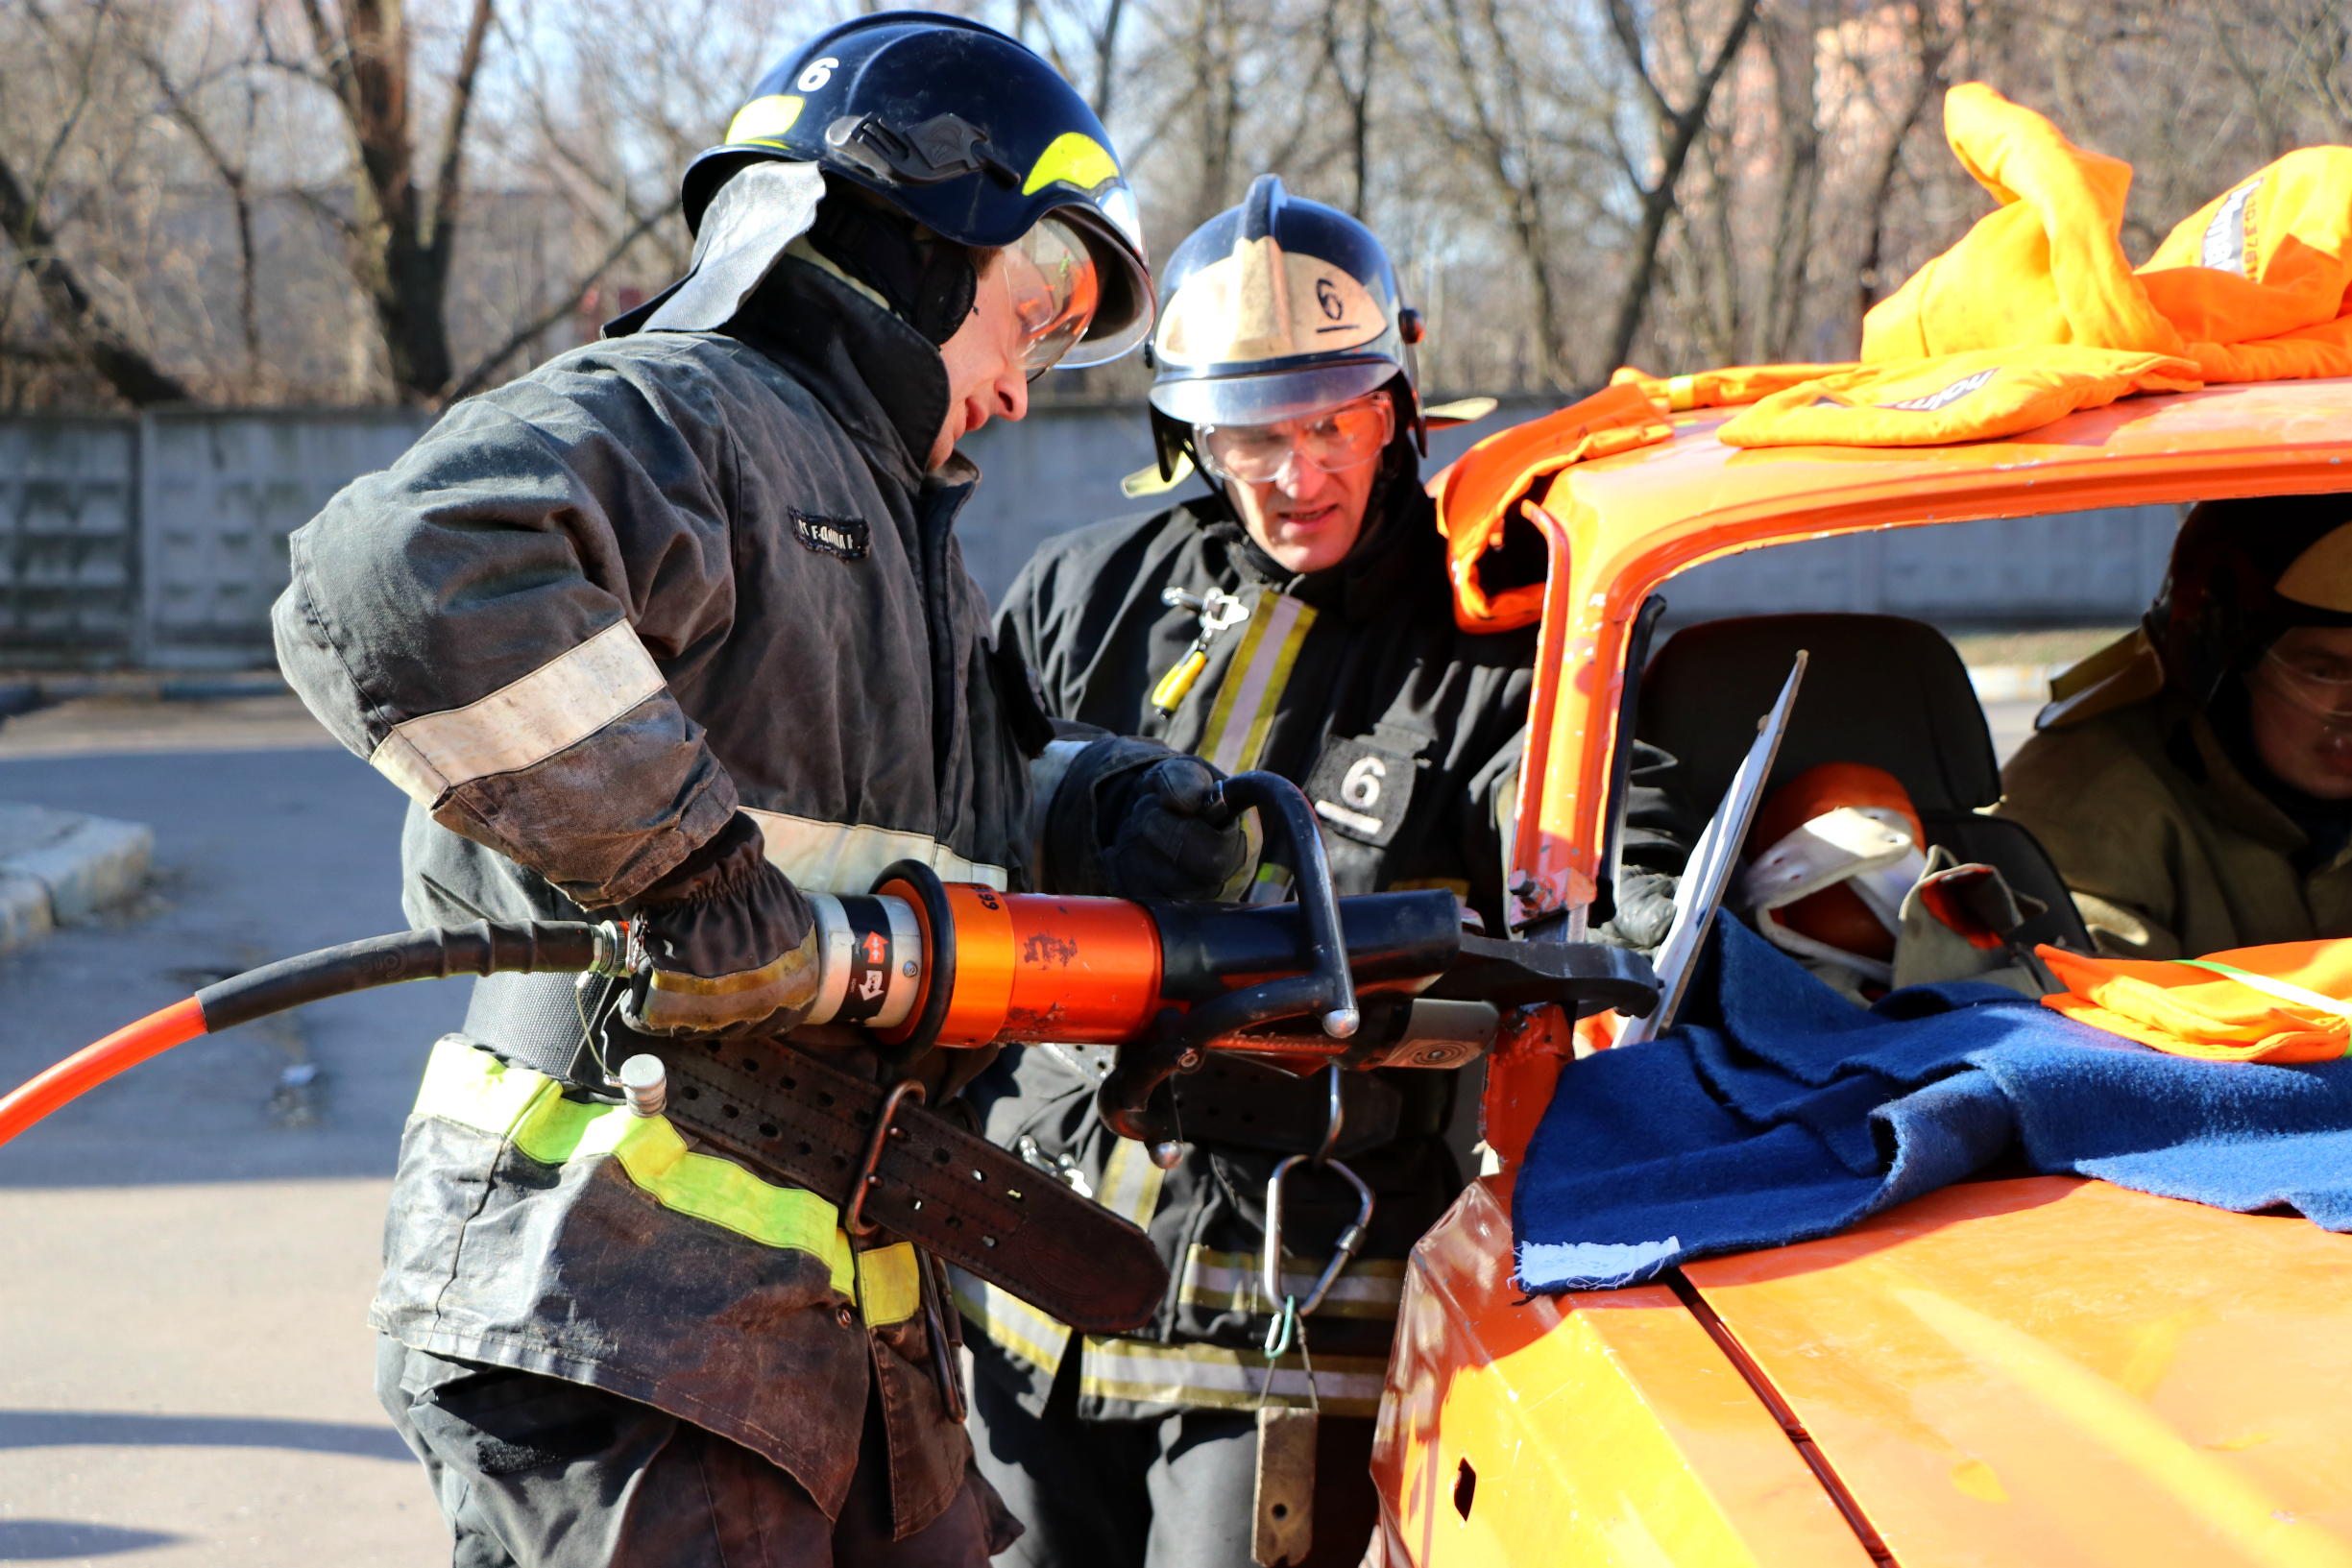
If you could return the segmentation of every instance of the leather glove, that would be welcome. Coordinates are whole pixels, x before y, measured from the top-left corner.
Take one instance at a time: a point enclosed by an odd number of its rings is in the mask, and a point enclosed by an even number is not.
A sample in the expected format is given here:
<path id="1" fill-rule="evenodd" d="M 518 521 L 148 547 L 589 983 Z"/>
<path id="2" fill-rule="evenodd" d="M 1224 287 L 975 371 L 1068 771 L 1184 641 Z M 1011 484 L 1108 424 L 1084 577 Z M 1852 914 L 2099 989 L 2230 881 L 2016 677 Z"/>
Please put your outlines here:
<path id="1" fill-rule="evenodd" d="M 819 964 L 812 911 L 787 877 L 764 859 L 763 834 L 754 820 L 739 812 L 720 832 L 628 905 L 631 974 L 620 1015 L 628 1027 L 649 1035 L 733 1038 L 782 1033 L 799 1022 L 816 997 Z"/>
<path id="2" fill-rule="evenodd" d="M 1115 897 L 1163 899 L 1215 899 L 1238 877 L 1251 856 L 1247 832 L 1216 791 L 1223 775 L 1196 757 L 1174 756 L 1152 766 L 1136 780 L 1103 858 L 1104 882 Z"/>

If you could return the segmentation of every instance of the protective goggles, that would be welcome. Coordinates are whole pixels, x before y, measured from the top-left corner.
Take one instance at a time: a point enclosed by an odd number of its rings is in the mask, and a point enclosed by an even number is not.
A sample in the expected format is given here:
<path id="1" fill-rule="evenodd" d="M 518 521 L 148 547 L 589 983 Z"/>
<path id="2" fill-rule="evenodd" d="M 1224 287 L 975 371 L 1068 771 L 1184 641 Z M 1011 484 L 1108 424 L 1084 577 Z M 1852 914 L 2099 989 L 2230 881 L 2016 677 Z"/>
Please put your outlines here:
<path id="1" fill-rule="evenodd" d="M 1326 473 L 1344 472 L 1374 459 L 1394 434 L 1394 411 L 1391 399 L 1376 393 L 1311 416 L 1258 425 L 1196 425 L 1195 446 L 1208 473 L 1219 480 L 1261 484 L 1278 479 L 1295 460 Z"/>
<path id="2" fill-rule="evenodd" d="M 1000 253 L 1000 262 L 1023 336 L 1022 364 L 1030 381 L 1055 367 L 1084 336 L 1092 323 L 1102 288 L 1092 255 L 1076 233 L 1049 215 Z"/>
<path id="3" fill-rule="evenodd" d="M 2274 644 L 2250 673 L 2250 681 L 2309 715 L 2338 729 L 2352 729 L 2352 667 L 2327 653 L 2305 649 L 2287 651 Z"/>

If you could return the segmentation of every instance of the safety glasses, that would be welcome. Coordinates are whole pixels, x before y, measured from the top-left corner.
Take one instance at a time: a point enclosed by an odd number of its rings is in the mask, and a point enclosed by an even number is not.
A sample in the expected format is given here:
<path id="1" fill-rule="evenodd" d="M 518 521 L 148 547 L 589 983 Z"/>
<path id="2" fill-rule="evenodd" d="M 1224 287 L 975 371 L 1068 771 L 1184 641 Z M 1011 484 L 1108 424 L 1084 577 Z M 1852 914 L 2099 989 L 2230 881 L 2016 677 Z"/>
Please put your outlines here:
<path id="1" fill-rule="evenodd" d="M 2291 646 L 2284 639 L 2265 654 L 2250 675 L 2251 683 L 2336 729 L 2352 729 L 2352 664 L 2323 650 Z"/>
<path id="2" fill-rule="evenodd" d="M 1374 459 L 1394 434 L 1394 405 L 1388 398 L 1377 393 L 1311 416 L 1260 425 L 1195 426 L 1195 446 L 1208 473 L 1220 480 L 1261 484 L 1278 479 L 1295 460 L 1326 473 L 1344 472 Z"/>
<path id="3" fill-rule="evenodd" d="M 1051 215 L 1034 224 L 1027 233 L 1000 253 L 1000 262 L 1022 334 L 1022 362 L 1027 377 L 1032 381 L 1058 363 L 1082 339 L 1093 320 L 1102 288 L 1092 256 L 1079 237 Z"/>

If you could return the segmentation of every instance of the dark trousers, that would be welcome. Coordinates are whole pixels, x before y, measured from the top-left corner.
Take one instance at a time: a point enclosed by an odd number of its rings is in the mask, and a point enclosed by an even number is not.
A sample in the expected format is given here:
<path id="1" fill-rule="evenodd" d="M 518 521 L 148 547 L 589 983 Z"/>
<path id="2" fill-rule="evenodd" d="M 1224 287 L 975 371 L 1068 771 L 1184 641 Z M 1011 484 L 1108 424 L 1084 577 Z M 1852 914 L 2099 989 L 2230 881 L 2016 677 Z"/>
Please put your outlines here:
<path id="1" fill-rule="evenodd" d="M 561 1379 L 431 1356 L 379 1338 L 376 1387 L 400 1435 L 424 1463 L 454 1539 L 452 1568 L 979 1568 L 1019 1532 L 984 1481 L 967 1471 L 963 1488 L 940 1517 L 906 1541 L 892 1542 L 881 1423 L 869 1410 L 853 1482 L 837 1520 L 829 1520 L 791 1475 L 751 1451 L 649 1406 Z"/>
<path id="2" fill-rule="evenodd" d="M 1082 1421 L 1076 1415 L 1077 1355 L 1067 1357 L 1043 1417 L 1033 1416 L 984 1375 L 975 1379 L 970 1424 L 979 1468 L 1028 1530 L 997 1561 L 1014 1568 L 1252 1568 L 1256 1432 L 1255 1412 L 1194 1410 L 1146 1421 Z M 1319 1423 L 1313 1549 L 1303 1568 L 1358 1568 L 1377 1519 L 1377 1499 L 1369 1469 L 1375 1422 L 1324 1416 Z"/>

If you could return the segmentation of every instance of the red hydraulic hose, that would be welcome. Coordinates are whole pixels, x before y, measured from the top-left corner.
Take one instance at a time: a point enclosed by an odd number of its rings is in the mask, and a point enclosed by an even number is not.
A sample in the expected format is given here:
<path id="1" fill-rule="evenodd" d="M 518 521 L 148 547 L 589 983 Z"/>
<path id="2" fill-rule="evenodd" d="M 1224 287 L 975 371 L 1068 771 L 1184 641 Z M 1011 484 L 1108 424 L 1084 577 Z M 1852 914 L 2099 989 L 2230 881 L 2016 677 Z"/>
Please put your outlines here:
<path id="1" fill-rule="evenodd" d="M 89 1046 L 0 1098 L 0 1146 L 85 1092 L 168 1049 L 192 1039 L 314 1001 L 392 983 L 463 974 L 618 972 L 622 932 L 618 927 L 554 921 L 515 926 L 481 923 L 463 928 L 395 933 L 301 955 L 223 980 Z"/>
<path id="2" fill-rule="evenodd" d="M 111 1034 L 57 1064 L 0 1099 L 0 1144 L 4 1144 L 39 1120 L 92 1088 L 164 1050 L 207 1032 L 202 1001 L 192 996 Z"/>

